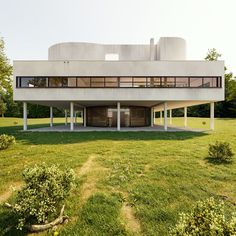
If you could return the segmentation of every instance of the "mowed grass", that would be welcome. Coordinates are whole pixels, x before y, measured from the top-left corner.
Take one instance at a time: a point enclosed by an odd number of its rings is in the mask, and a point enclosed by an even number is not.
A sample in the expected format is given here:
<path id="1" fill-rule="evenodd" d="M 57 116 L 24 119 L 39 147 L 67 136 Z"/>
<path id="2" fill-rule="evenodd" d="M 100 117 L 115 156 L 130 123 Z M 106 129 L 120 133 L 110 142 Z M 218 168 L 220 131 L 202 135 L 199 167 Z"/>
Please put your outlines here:
<path id="1" fill-rule="evenodd" d="M 218 198 L 227 198 L 226 205 L 227 210 L 235 211 L 236 195 L 236 156 L 233 164 L 216 164 L 208 162 L 208 145 L 218 140 L 230 142 L 235 153 L 236 151 L 236 119 L 215 119 L 215 131 L 199 132 L 102 132 L 74 133 L 42 133 L 20 132 L 22 128 L 22 120 L 14 118 L 0 118 L 0 133 L 14 134 L 18 143 L 6 150 L 0 151 L 0 196 L 4 196 L 15 183 L 21 183 L 22 178 L 21 174 L 23 169 L 38 163 L 58 164 L 62 169 L 73 168 L 77 176 L 76 185 L 66 203 L 66 212 L 70 217 L 69 223 L 57 229 L 61 235 L 168 235 L 169 228 L 177 222 L 179 212 L 188 212 L 195 202 L 212 196 Z M 18 232 L 12 227 L 15 223 L 14 217 L 2 206 L 0 212 L 0 235 L 24 235 L 26 232 Z M 188 118 L 189 127 L 209 130 L 209 118 Z M 41 127 L 49 124 L 49 119 L 29 119 L 29 128 Z M 173 118 L 173 126 L 183 126 L 183 118 Z M 64 123 L 64 118 L 55 118 L 55 123 Z M 43 235 L 53 235 L 50 230 Z"/>

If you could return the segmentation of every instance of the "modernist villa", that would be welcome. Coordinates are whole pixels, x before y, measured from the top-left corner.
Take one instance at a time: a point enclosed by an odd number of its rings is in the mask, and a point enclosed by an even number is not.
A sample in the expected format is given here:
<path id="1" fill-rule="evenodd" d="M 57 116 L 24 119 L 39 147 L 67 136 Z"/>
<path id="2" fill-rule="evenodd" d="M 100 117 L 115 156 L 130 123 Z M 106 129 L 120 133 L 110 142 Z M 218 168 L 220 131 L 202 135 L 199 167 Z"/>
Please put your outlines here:
<path id="1" fill-rule="evenodd" d="M 118 45 L 72 42 L 55 44 L 49 48 L 48 60 L 21 60 L 14 61 L 14 101 L 23 101 L 24 130 L 27 130 L 27 103 L 39 104 L 50 107 L 51 126 L 53 126 L 53 107 L 64 109 L 67 123 L 67 112 L 70 117 L 70 125 L 66 126 L 71 132 L 76 128 L 74 116 L 79 110 L 83 115 L 83 126 L 106 127 L 116 127 L 118 131 L 124 127 L 142 127 L 155 125 L 154 113 L 159 112 L 164 119 L 163 130 L 168 130 L 167 115 L 171 117 L 172 109 L 184 108 L 185 124 L 187 126 L 187 107 L 201 104 L 210 103 L 211 129 L 214 129 L 214 102 L 224 100 L 224 61 L 192 61 L 186 60 L 186 43 L 184 39 L 173 37 L 161 37 L 156 44 L 152 38 L 150 44 L 140 45 Z"/>

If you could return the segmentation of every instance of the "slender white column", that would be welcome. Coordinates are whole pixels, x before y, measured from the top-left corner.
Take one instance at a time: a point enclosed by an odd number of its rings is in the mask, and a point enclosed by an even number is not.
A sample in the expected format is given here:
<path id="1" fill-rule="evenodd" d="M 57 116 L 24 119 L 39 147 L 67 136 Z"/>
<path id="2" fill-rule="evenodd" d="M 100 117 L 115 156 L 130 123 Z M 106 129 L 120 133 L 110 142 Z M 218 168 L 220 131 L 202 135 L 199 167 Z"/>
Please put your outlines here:
<path id="1" fill-rule="evenodd" d="M 53 127 L 53 107 L 50 106 L 50 127 Z"/>
<path id="2" fill-rule="evenodd" d="M 85 128 L 86 126 L 86 118 L 87 120 L 86 115 L 86 107 L 84 107 L 83 114 L 83 122 Z"/>
<path id="3" fill-rule="evenodd" d="M 156 122 L 156 115 L 154 107 L 153 109 L 153 123 L 155 126 Z"/>
<path id="4" fill-rule="evenodd" d="M 117 131 L 120 131 L 120 102 L 117 102 Z"/>
<path id="5" fill-rule="evenodd" d="M 160 124 L 163 124 L 162 111 L 160 111 Z"/>
<path id="6" fill-rule="evenodd" d="M 210 105 L 210 129 L 213 130 L 214 130 L 214 102 L 211 102 Z"/>
<path id="7" fill-rule="evenodd" d="M 154 110 L 155 109 L 151 108 L 151 127 L 155 126 L 154 125 Z"/>
<path id="8" fill-rule="evenodd" d="M 172 109 L 170 109 L 169 112 L 169 124 L 172 125 Z"/>
<path id="9" fill-rule="evenodd" d="M 23 102 L 23 130 L 26 131 L 27 129 L 27 103 L 25 102 Z"/>
<path id="10" fill-rule="evenodd" d="M 164 102 L 164 130 L 167 131 L 167 102 Z"/>
<path id="11" fill-rule="evenodd" d="M 184 107 L 184 127 L 187 127 L 187 107 Z"/>
<path id="12" fill-rule="evenodd" d="M 72 102 L 70 102 L 70 130 L 73 131 L 74 129 L 74 122 L 73 118 L 74 108 L 74 103 Z"/>
<path id="13" fill-rule="evenodd" d="M 67 110 L 65 110 L 65 124 L 67 127 L 68 121 Z"/>

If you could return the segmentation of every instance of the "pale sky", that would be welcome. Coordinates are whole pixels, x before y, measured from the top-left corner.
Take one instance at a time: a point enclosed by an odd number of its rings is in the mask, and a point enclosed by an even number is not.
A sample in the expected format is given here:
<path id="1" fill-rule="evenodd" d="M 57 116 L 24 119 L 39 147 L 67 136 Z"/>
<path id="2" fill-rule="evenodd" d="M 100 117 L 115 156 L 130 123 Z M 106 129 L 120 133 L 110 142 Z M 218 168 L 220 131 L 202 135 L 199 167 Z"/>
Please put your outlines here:
<path id="1" fill-rule="evenodd" d="M 183 37 L 187 42 L 187 55 L 188 59 L 193 59 L 200 60 L 204 58 L 209 48 L 216 48 L 219 52 L 223 54 L 222 59 L 225 63 L 228 69 L 236 73 L 236 0 L 1 0 L 0 9 L 0 36 L 5 38 L 7 55 L 11 60 L 24 59 L 47 59 L 47 51 L 49 46 L 55 43 L 67 41 L 72 42 L 76 41 L 116 44 L 148 44 L 151 37 L 153 37 L 156 43 L 161 36 L 174 36 Z"/>

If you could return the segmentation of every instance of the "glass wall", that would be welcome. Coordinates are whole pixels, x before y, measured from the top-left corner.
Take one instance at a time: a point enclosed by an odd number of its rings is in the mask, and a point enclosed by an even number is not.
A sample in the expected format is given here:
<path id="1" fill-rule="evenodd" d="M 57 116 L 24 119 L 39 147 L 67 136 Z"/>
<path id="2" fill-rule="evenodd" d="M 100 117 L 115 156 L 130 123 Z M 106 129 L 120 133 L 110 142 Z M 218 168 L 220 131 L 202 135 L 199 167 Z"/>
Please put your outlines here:
<path id="1" fill-rule="evenodd" d="M 76 88 L 139 88 L 219 88 L 222 86 L 221 77 L 165 77 L 127 77 L 123 76 L 121 77 L 17 77 L 17 87 L 30 88 L 34 87 L 39 88 L 49 87 L 50 88 L 61 88 L 65 87 Z"/>

